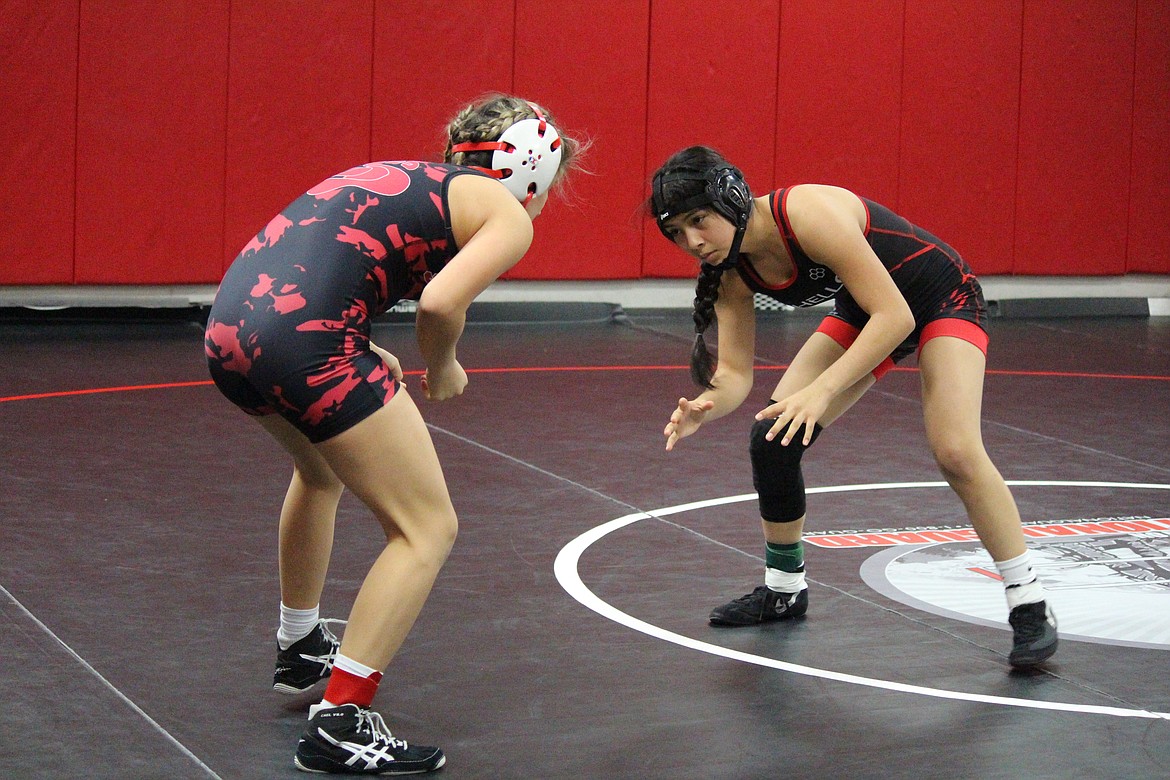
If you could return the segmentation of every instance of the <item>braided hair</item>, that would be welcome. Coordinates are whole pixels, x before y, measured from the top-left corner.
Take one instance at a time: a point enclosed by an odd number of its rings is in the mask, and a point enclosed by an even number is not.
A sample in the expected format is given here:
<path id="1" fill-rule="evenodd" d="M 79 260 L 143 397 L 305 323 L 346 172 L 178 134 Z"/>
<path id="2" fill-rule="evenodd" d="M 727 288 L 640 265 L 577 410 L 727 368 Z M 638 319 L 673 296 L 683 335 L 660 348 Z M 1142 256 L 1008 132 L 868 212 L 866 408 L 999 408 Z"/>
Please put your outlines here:
<path id="1" fill-rule="evenodd" d="M 710 207 L 730 220 L 738 228 L 726 261 L 716 265 L 702 263 L 698 275 L 692 315 L 696 334 L 690 360 L 691 380 L 699 387 L 712 390 L 715 361 L 708 348 L 704 336 L 715 318 L 715 304 L 718 298 L 723 274 L 735 266 L 752 203 L 741 173 L 716 151 L 705 146 L 691 146 L 672 155 L 655 174 L 652 195 L 645 208 L 658 220 L 660 229 L 668 218 L 702 206 Z M 743 202 L 730 203 L 719 197 L 712 197 L 712 171 L 729 171 L 734 175 L 737 187 L 742 187 L 734 199 Z"/>
<path id="2" fill-rule="evenodd" d="M 696 293 L 693 303 L 693 318 L 696 334 L 690 359 L 690 371 L 692 380 L 697 386 L 707 389 L 713 389 L 712 379 L 715 367 L 715 361 L 706 344 L 704 334 L 709 328 L 714 319 L 716 302 L 723 274 L 727 268 L 721 264 L 717 265 L 704 264 L 700 270 L 696 284 Z"/>

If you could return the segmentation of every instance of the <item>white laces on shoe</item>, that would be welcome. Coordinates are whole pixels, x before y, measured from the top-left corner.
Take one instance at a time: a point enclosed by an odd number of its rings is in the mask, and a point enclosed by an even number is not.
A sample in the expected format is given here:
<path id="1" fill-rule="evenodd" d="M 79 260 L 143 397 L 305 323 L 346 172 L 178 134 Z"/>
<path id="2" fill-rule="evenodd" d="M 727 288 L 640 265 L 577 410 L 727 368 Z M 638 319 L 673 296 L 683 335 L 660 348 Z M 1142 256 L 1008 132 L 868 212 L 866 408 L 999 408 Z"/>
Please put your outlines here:
<path id="1" fill-rule="evenodd" d="M 378 740 L 386 743 L 391 748 L 399 748 L 405 751 L 408 747 L 408 743 L 393 736 L 380 713 L 359 707 L 358 721 L 358 730 L 363 731 L 368 729 Z"/>
<path id="2" fill-rule="evenodd" d="M 331 624 L 337 625 L 343 627 L 347 624 L 347 620 L 341 619 L 337 619 L 325 618 L 318 621 L 326 637 L 332 641 L 336 642 L 337 638 L 335 634 L 330 628 Z"/>

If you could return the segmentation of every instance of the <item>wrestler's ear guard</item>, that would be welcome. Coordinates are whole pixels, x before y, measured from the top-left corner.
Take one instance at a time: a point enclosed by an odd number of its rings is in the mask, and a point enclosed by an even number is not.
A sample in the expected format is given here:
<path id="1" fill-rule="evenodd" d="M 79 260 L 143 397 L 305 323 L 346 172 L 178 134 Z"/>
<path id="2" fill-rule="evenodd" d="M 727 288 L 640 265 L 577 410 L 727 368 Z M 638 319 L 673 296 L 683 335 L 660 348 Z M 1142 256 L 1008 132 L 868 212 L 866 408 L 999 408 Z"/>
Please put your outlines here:
<path id="1" fill-rule="evenodd" d="M 532 106 L 538 117 L 520 120 L 505 130 L 497 141 L 460 143 L 452 146 L 451 153 L 483 151 L 493 151 L 490 168 L 472 166 L 500 180 L 523 205 L 548 191 L 559 169 L 563 153 L 562 141 L 557 130 L 536 107 Z"/>

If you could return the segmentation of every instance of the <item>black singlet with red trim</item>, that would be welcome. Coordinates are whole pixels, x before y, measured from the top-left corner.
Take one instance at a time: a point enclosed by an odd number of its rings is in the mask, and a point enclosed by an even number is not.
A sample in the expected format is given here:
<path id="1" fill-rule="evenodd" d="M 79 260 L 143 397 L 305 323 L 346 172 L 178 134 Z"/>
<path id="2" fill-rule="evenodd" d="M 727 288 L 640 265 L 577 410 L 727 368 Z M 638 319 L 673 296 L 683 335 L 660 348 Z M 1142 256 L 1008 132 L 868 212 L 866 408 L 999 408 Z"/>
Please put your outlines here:
<path id="1" fill-rule="evenodd" d="M 968 265 L 955 250 L 936 237 L 880 204 L 862 197 L 867 214 L 865 237 L 908 303 L 916 323 L 915 332 L 895 350 L 893 357 L 897 360 L 915 350 L 922 329 L 928 322 L 943 318 L 956 318 L 971 322 L 986 330 L 987 308 L 978 280 Z M 750 290 L 790 306 L 802 308 L 833 300 L 834 308 L 830 314 L 860 329 L 870 319 L 832 270 L 809 257 L 800 246 L 788 219 L 785 204 L 790 187 L 771 193 L 769 203 L 775 220 L 795 267 L 795 274 L 785 285 L 769 286 L 752 267 L 749 256 L 742 256 L 737 266 L 738 273 Z"/>
<path id="2" fill-rule="evenodd" d="M 371 319 L 403 299 L 417 300 L 426 284 L 457 252 L 447 201 L 448 183 L 461 174 L 483 175 L 467 167 L 412 161 L 363 164 L 325 180 L 291 203 L 241 251 L 223 278 L 210 313 L 205 336 L 205 350 L 213 379 L 228 398 L 252 415 L 281 413 L 315 442 L 340 433 L 387 403 L 398 387 L 381 359 L 369 349 Z"/>

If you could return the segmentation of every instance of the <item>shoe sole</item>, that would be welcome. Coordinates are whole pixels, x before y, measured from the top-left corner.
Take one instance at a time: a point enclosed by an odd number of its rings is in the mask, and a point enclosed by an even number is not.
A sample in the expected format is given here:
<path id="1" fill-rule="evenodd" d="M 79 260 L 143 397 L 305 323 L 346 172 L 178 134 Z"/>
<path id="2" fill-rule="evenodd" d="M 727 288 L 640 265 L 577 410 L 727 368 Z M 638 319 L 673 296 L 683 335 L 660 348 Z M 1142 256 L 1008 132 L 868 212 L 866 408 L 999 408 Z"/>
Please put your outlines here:
<path id="1" fill-rule="evenodd" d="M 798 614 L 787 614 L 772 618 L 764 618 L 751 622 L 736 622 L 713 617 L 709 617 L 709 624 L 713 626 L 733 628 L 738 627 L 749 627 L 788 620 L 795 620 L 805 617 L 806 613 L 802 613 Z"/>
<path id="2" fill-rule="evenodd" d="M 309 690 L 320 683 L 328 679 L 327 677 L 300 688 L 284 683 L 274 683 L 273 690 L 284 695 L 295 695 Z"/>
<path id="3" fill-rule="evenodd" d="M 1023 657 L 1009 658 L 1009 663 L 1013 668 L 1022 670 L 1031 669 L 1043 664 L 1055 654 L 1057 647 L 1055 641 L 1052 646 L 1040 652 Z"/>
<path id="4" fill-rule="evenodd" d="M 382 776 L 386 776 L 420 774 L 428 773 L 439 769 L 445 765 L 446 756 L 444 754 L 439 760 L 434 767 L 425 769 L 409 770 L 398 772 L 389 771 L 378 773 L 352 773 L 355 774 L 376 774 Z M 326 770 L 315 769 L 304 766 L 300 761 L 299 756 L 294 756 L 294 766 L 301 771 L 308 773 L 327 774 L 337 774 Z"/>
<path id="5" fill-rule="evenodd" d="M 330 668 L 324 675 L 300 687 L 290 683 L 282 682 L 274 682 L 272 687 L 274 691 L 286 695 L 295 695 L 311 689 L 321 683 L 327 681 L 330 677 L 332 669 Z"/>

